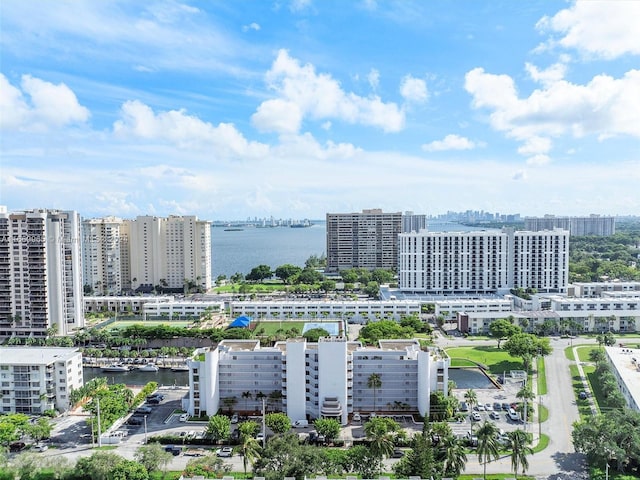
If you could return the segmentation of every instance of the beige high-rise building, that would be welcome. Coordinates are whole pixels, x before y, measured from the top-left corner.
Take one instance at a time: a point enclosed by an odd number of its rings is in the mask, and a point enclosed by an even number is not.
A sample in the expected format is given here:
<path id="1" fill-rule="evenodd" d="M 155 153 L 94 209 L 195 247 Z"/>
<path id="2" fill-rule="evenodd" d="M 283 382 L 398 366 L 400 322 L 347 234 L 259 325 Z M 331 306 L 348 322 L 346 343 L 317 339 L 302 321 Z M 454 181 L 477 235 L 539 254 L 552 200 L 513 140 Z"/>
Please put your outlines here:
<path id="1" fill-rule="evenodd" d="M 394 270 L 398 269 L 398 235 L 402 230 L 402 213 L 385 213 L 378 209 L 366 209 L 359 213 L 335 214 L 330 213 L 326 215 L 327 241 L 327 271 L 335 272 L 341 270 L 353 268 L 363 268 L 371 270 L 379 268 Z"/>
<path id="2" fill-rule="evenodd" d="M 81 256 L 80 249 L 80 220 L 77 212 L 40 209 L 9 213 L 0 211 L 0 337 L 46 337 L 50 327 L 59 335 L 66 335 L 75 328 L 84 327 Z"/>
<path id="3" fill-rule="evenodd" d="M 128 242 L 131 288 L 135 290 L 139 288 L 150 290 L 157 285 L 172 289 L 181 289 L 188 283 L 206 290 L 211 287 L 211 222 L 198 220 L 196 216 L 172 216 L 165 218 L 146 216 L 140 216 L 133 220 L 125 220 L 125 231 Z"/>
<path id="4" fill-rule="evenodd" d="M 127 248 L 126 243 L 123 249 L 122 241 L 125 237 L 122 228 L 123 223 L 122 219 L 114 217 L 87 219 L 82 221 L 82 235 L 83 281 L 85 287 L 98 295 L 119 295 L 123 290 L 123 280 L 125 276 L 123 272 L 123 265 L 128 256 L 123 257 L 123 253 Z"/>

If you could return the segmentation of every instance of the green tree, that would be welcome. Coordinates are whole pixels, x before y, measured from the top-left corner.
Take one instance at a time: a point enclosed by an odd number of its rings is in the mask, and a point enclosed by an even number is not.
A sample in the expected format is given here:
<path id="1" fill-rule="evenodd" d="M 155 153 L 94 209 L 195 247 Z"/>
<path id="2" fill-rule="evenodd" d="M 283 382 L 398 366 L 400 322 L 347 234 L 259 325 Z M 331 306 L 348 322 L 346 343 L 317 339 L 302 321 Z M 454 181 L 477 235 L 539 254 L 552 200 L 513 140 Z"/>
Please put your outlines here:
<path id="1" fill-rule="evenodd" d="M 256 422 L 252 420 L 248 420 L 240 424 L 238 428 L 241 436 L 248 436 L 255 437 L 260 430 L 260 425 Z"/>
<path id="2" fill-rule="evenodd" d="M 498 343 L 498 348 L 500 348 L 501 341 L 507 339 L 513 335 L 522 332 L 519 326 L 515 325 L 510 321 L 506 319 L 498 319 L 490 324 L 489 329 L 490 336 L 497 339 Z"/>
<path id="3" fill-rule="evenodd" d="M 111 480 L 111 474 L 113 470 L 118 464 L 124 460 L 123 458 L 113 453 L 105 452 L 96 452 L 91 455 L 92 456 L 79 458 L 74 469 L 74 474 L 76 478 L 96 480 Z"/>
<path id="4" fill-rule="evenodd" d="M 486 480 L 486 464 L 499 458 L 499 446 L 497 440 L 498 429 L 495 423 L 485 420 L 476 432 L 478 439 L 477 453 L 479 462 L 483 463 L 483 478 Z"/>
<path id="5" fill-rule="evenodd" d="M 279 278 L 286 284 L 290 283 L 290 279 L 298 275 L 302 272 L 302 268 L 291 264 L 285 264 L 276 268 L 275 272 L 275 276 Z"/>
<path id="6" fill-rule="evenodd" d="M 173 455 L 169 452 L 166 452 L 161 444 L 153 442 L 138 448 L 134 456 L 139 463 L 144 466 L 147 472 L 151 472 L 160 470 L 165 471 L 167 466 L 171 460 Z"/>
<path id="7" fill-rule="evenodd" d="M 324 277 L 321 273 L 312 268 L 305 267 L 296 278 L 296 283 L 303 284 L 307 284 L 312 285 L 317 284 L 323 281 Z"/>
<path id="8" fill-rule="evenodd" d="M 464 397 L 465 400 L 468 404 L 470 409 L 473 410 L 473 405 L 477 405 L 478 401 L 476 392 L 472 389 L 469 389 L 465 392 Z"/>
<path id="9" fill-rule="evenodd" d="M 43 417 L 39 417 L 35 423 L 30 423 L 24 426 L 24 432 L 33 438 L 37 442 L 41 441 L 41 440 L 50 438 L 53 427 L 49 419 Z"/>
<path id="10" fill-rule="evenodd" d="M 518 429 L 507 433 L 507 437 L 509 438 L 511 453 L 511 463 L 514 474 L 517 475 L 520 468 L 524 476 L 529 466 L 527 456 L 533 454 L 533 449 L 529 446 L 530 442 L 529 437 L 523 430 Z"/>
<path id="11" fill-rule="evenodd" d="M 206 428 L 206 433 L 212 437 L 216 441 L 224 440 L 228 439 L 231 433 L 231 427 L 230 418 L 224 415 L 215 415 L 210 417 Z"/>
<path id="12" fill-rule="evenodd" d="M 376 406 L 377 390 L 381 388 L 382 384 L 381 375 L 377 373 L 372 373 L 368 378 L 367 383 L 367 387 L 373 390 L 373 403 L 374 403 L 373 407 L 374 413 L 376 410 Z"/>
<path id="13" fill-rule="evenodd" d="M 263 476 L 268 480 L 280 480 L 284 477 L 291 477 L 302 478 L 310 476 L 320 470 L 322 461 L 321 454 L 321 449 L 308 445 L 300 445 L 298 437 L 295 433 L 289 433 L 282 436 L 275 437 L 269 441 L 260 458 L 255 461 L 254 466 L 254 475 Z"/>
<path id="14" fill-rule="evenodd" d="M 268 265 L 261 264 L 253 268 L 250 273 L 246 275 L 246 280 L 255 282 L 259 282 L 263 280 L 272 277 L 273 273 Z"/>
<path id="15" fill-rule="evenodd" d="M 376 281 L 371 281 L 366 284 L 366 285 L 363 291 L 367 295 L 372 298 L 377 299 L 379 298 L 380 292 L 380 286 Z"/>
<path id="16" fill-rule="evenodd" d="M 316 419 L 314 425 L 316 430 L 320 435 L 324 435 L 327 441 L 332 441 L 338 437 L 340 433 L 341 429 L 341 425 L 339 421 L 332 418 Z"/>
<path id="17" fill-rule="evenodd" d="M 533 358 L 538 355 L 545 356 L 550 354 L 552 350 L 548 338 L 539 338 L 534 335 L 525 333 L 519 333 L 511 336 L 503 345 L 503 349 L 512 356 L 519 357 L 523 360 L 523 364 L 524 370 L 529 371 Z"/>
<path id="18" fill-rule="evenodd" d="M 243 456 L 243 465 L 245 477 L 247 473 L 247 468 L 249 464 L 253 464 L 253 462 L 261 456 L 261 447 L 255 437 L 255 434 L 240 434 L 240 444 L 238 448 L 239 453 Z"/>
<path id="19" fill-rule="evenodd" d="M 408 478 L 412 476 L 418 476 L 425 479 L 441 477 L 437 474 L 442 472 L 438 470 L 434 455 L 433 444 L 429 434 L 423 433 L 418 433 L 414 435 L 411 444 L 411 448 L 400 461 L 394 465 L 394 472 L 398 478 Z M 374 477 L 365 477 L 369 479 Z"/>
<path id="20" fill-rule="evenodd" d="M 442 469 L 446 476 L 454 477 L 458 477 L 464 469 L 466 465 L 467 459 L 465 448 L 461 441 L 456 438 L 452 433 L 445 435 L 440 435 L 438 443 L 436 447 L 436 460 L 442 464 Z"/>
<path id="21" fill-rule="evenodd" d="M 291 422 L 289 418 L 286 414 L 282 413 L 270 413 L 265 416 L 265 422 L 266 426 L 270 429 L 276 434 L 283 434 L 287 432 L 291 429 Z"/>
<path id="22" fill-rule="evenodd" d="M 336 283 L 334 280 L 326 279 L 320 283 L 320 290 L 327 292 L 335 291 L 336 289 Z"/>
<path id="23" fill-rule="evenodd" d="M 144 465 L 132 460 L 128 460 L 122 459 L 119 463 L 115 465 L 110 473 L 110 480 L 148 480 L 148 473 Z"/>
<path id="24" fill-rule="evenodd" d="M 323 328 L 313 328 L 304 333 L 303 336 L 308 342 L 316 343 L 322 337 L 330 337 L 330 333 Z"/>
<path id="25" fill-rule="evenodd" d="M 388 420 L 394 421 L 391 419 L 380 417 L 374 417 L 365 424 L 365 434 L 369 442 L 369 447 L 375 456 L 381 460 L 385 457 L 390 456 L 393 452 L 394 448 L 394 444 L 393 440 L 395 431 L 397 431 L 397 427 L 394 427 Z"/>

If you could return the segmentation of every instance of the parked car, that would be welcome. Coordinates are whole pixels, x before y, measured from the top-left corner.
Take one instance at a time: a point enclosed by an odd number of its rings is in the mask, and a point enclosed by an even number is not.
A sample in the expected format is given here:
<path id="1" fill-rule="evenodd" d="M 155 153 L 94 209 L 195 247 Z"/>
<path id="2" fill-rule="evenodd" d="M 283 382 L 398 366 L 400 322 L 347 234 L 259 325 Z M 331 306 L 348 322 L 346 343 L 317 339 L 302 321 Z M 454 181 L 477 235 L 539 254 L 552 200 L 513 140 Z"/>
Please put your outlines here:
<path id="1" fill-rule="evenodd" d="M 184 413 L 180 415 L 179 420 L 181 422 L 187 422 L 189 418 L 189 414 L 188 413 Z"/>
<path id="2" fill-rule="evenodd" d="M 481 415 L 477 412 L 473 412 L 471 415 L 471 420 L 474 421 L 481 421 Z"/>
<path id="3" fill-rule="evenodd" d="M 494 411 L 492 411 L 489 416 L 493 419 L 496 420 L 500 419 L 500 414 L 498 412 Z"/>
<path id="4" fill-rule="evenodd" d="M 304 428 L 309 426 L 309 424 L 307 420 L 305 419 L 303 420 L 296 420 L 293 425 L 294 428 Z"/>
<path id="5" fill-rule="evenodd" d="M 148 414 L 152 412 L 154 410 L 150 407 L 146 406 L 144 406 L 137 408 L 135 411 L 135 413 L 146 414 Z"/>
<path id="6" fill-rule="evenodd" d="M 478 411 L 485 411 L 485 406 L 483 404 L 479 404 L 474 408 Z"/>
<path id="7" fill-rule="evenodd" d="M 586 392 L 587 391 L 580 391 L 579 394 L 579 399 L 584 400 L 585 400 L 589 397 L 588 396 Z"/>
<path id="8" fill-rule="evenodd" d="M 469 407 L 467 403 L 467 402 L 462 401 L 464 402 L 460 402 L 460 404 L 459 408 L 461 412 L 465 412 L 469 411 Z"/>
<path id="9" fill-rule="evenodd" d="M 485 406 L 485 410 L 488 411 L 492 411 L 493 409 L 492 405 L 490 403 L 486 403 Z"/>
<path id="10" fill-rule="evenodd" d="M 398 449 L 395 449 L 392 454 L 391 457 L 392 458 L 402 458 L 405 454 L 402 450 Z"/>
<path id="11" fill-rule="evenodd" d="M 501 407 L 503 411 L 508 411 L 510 407 L 511 406 L 507 403 L 503 403 L 502 402 Z"/>
<path id="12" fill-rule="evenodd" d="M 493 410 L 495 411 L 499 411 L 503 408 L 501 408 L 501 404 L 498 402 L 494 402 L 493 406 Z"/>
<path id="13" fill-rule="evenodd" d="M 352 421 L 355 422 L 360 422 L 361 420 L 361 416 L 359 412 L 354 412 L 352 417 Z"/>
<path id="14" fill-rule="evenodd" d="M 47 450 L 48 450 L 48 446 L 45 444 L 41 443 L 37 443 L 32 447 L 34 451 L 39 452 L 43 452 Z"/>
<path id="15" fill-rule="evenodd" d="M 216 450 L 216 455 L 219 457 L 232 457 L 233 455 L 233 448 L 228 446 Z"/>
<path id="16" fill-rule="evenodd" d="M 231 423 L 234 424 L 238 423 L 239 419 L 239 417 L 237 413 L 234 413 L 231 418 Z"/>
<path id="17" fill-rule="evenodd" d="M 17 452 L 22 451 L 25 447 L 26 449 L 26 444 L 23 442 L 14 442 L 10 444 L 9 447 L 10 452 Z"/>
<path id="18" fill-rule="evenodd" d="M 130 417 L 127 422 L 128 425 L 140 425 L 143 423 L 143 419 L 142 419 L 138 417 Z"/>
<path id="19" fill-rule="evenodd" d="M 167 445 L 166 447 L 165 445 L 165 451 L 171 453 L 172 453 L 172 455 L 176 456 L 180 455 L 181 451 L 180 447 L 175 446 L 171 445 Z"/>

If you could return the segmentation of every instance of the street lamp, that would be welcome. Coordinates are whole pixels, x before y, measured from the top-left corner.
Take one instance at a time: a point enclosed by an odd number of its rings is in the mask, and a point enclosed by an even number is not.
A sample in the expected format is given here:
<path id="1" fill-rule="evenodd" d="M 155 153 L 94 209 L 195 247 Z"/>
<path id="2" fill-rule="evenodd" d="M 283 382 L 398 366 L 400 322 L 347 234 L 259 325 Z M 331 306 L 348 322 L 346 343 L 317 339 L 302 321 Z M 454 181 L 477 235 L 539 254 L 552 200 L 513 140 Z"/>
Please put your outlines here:
<path id="1" fill-rule="evenodd" d="M 146 446 L 147 442 L 147 415 L 144 415 L 144 443 Z"/>

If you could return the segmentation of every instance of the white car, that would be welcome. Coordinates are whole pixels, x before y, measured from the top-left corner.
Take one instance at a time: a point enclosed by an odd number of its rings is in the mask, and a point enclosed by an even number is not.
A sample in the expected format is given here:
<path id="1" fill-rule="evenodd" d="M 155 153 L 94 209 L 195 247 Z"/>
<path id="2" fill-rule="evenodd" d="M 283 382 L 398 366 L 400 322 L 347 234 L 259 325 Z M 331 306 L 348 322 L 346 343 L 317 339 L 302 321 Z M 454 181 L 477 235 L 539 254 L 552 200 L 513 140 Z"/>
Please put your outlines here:
<path id="1" fill-rule="evenodd" d="M 472 422 L 473 421 L 481 421 L 481 415 L 477 412 L 473 412 L 471 415 Z"/>
<path id="2" fill-rule="evenodd" d="M 189 414 L 187 413 L 185 413 L 180 415 L 179 420 L 181 422 L 187 422 L 189 418 Z"/>
<path id="3" fill-rule="evenodd" d="M 233 455 L 233 448 L 231 447 L 222 447 L 216 451 L 216 455 L 219 457 L 232 457 Z"/>
<path id="4" fill-rule="evenodd" d="M 45 444 L 38 443 L 33 446 L 33 449 L 38 452 L 43 452 L 47 450 L 48 450 L 48 446 Z"/>
<path id="5" fill-rule="evenodd" d="M 237 413 L 234 413 L 231 418 L 230 422 L 233 424 L 237 424 L 239 420 L 239 417 Z"/>
<path id="6" fill-rule="evenodd" d="M 359 422 L 361 421 L 361 417 L 360 413 L 356 412 L 354 412 L 352 417 L 352 421 L 355 422 Z"/>

